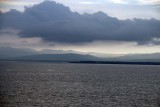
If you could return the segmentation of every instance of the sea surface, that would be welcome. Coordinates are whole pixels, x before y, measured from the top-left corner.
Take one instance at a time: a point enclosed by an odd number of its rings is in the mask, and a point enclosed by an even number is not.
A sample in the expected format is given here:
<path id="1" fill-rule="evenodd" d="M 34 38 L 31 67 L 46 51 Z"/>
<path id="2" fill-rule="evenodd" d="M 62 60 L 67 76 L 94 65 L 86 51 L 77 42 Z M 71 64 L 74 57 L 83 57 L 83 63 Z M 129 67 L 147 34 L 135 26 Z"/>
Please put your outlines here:
<path id="1" fill-rule="evenodd" d="M 0 62 L 0 107 L 160 107 L 160 66 L 156 65 L 120 65 L 98 64 L 80 64 L 58 63 L 54 63 L 32 62 Z"/>

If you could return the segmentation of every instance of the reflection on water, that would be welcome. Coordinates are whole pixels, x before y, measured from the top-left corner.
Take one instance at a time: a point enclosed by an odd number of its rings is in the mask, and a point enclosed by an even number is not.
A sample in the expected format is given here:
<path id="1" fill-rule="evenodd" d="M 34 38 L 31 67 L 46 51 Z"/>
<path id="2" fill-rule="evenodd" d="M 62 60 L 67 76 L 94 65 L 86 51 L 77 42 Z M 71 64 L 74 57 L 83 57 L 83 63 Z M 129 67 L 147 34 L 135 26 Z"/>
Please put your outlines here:
<path id="1" fill-rule="evenodd" d="M 160 107 L 160 66 L 146 65 L 119 65 L 83 64 L 69 64 L 35 63 L 13 62 L 0 62 L 0 107 L 6 106 L 21 107 L 47 106 L 58 107 L 84 107 L 88 106 L 93 107 Z"/>

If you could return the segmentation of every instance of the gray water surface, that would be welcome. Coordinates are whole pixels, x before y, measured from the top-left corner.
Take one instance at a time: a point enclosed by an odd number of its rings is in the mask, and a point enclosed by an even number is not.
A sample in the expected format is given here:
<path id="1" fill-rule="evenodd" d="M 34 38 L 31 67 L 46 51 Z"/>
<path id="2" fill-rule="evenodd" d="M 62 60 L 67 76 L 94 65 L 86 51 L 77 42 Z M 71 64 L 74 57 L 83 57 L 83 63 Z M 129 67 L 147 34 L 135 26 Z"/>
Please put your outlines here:
<path id="1" fill-rule="evenodd" d="M 160 66 L 148 65 L 120 65 L 86 64 L 69 64 L 65 63 L 63 64 L 47 63 L 40 63 L 36 62 L 32 63 L 18 62 L 0 62 L 0 107 L 160 107 Z"/>

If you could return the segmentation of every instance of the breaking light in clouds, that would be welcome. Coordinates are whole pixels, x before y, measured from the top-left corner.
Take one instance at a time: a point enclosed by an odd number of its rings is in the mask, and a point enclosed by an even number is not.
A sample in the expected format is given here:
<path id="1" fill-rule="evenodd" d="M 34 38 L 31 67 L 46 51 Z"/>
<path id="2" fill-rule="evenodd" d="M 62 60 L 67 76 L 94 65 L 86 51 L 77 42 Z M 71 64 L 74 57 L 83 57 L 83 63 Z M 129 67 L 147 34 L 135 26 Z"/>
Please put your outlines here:
<path id="1" fill-rule="evenodd" d="M 39 47 L 43 48 L 47 48 L 48 46 L 48 44 L 44 42 L 43 41 L 41 38 L 20 38 L 18 35 L 18 33 L 19 31 L 12 29 L 4 29 L 6 30 L 1 30 L 0 33 L 0 46 L 3 47 L 9 47 L 22 48 L 26 48 L 39 49 Z"/>
<path id="2" fill-rule="evenodd" d="M 133 42 L 126 42 L 110 41 L 95 41 L 97 42 L 93 42 L 84 44 L 71 45 L 67 44 L 58 44 L 54 47 L 55 49 L 70 50 L 74 50 L 82 52 L 96 52 L 100 53 L 115 54 L 127 54 L 144 53 L 151 53 L 160 52 L 160 46 L 158 45 L 142 45 L 138 46 L 137 43 Z"/>
<path id="3" fill-rule="evenodd" d="M 74 44 L 74 45 L 62 43 L 50 42 L 45 42 L 40 38 L 20 38 L 18 35 L 18 31 L 11 29 L 13 30 L 9 29 L 11 30 L 5 30 L 1 31 L 0 42 L 0 46 L 3 47 L 9 47 L 11 46 L 15 48 L 27 48 L 34 49 L 39 51 L 40 50 L 46 49 L 57 50 L 72 50 L 82 52 L 94 52 L 99 53 L 116 54 L 126 54 L 143 53 L 149 53 L 160 52 L 160 46 L 158 45 L 137 45 L 137 43 L 133 42 L 128 42 L 110 41 L 99 41 L 87 43 Z M 3 31 L 3 35 L 2 33 Z M 155 40 L 157 40 L 156 38 Z"/>
<path id="4" fill-rule="evenodd" d="M 36 3 L 37 2 L 35 2 L 32 0 L 26 0 L 28 1 L 24 0 L 0 0 L 0 10 L 3 12 L 9 11 L 11 9 L 16 9 L 22 11 L 24 10 L 24 6 L 30 6 Z"/>

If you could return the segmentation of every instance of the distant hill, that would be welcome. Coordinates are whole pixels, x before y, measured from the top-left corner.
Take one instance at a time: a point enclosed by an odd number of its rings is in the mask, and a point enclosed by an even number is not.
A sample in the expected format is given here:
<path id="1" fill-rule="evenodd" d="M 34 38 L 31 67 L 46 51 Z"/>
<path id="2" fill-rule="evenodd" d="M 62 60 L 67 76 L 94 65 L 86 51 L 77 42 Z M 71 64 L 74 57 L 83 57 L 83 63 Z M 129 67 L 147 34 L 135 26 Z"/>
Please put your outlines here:
<path id="1" fill-rule="evenodd" d="M 26 60 L 41 61 L 100 61 L 103 59 L 101 58 L 87 54 L 68 53 L 69 52 L 74 52 L 76 51 L 71 51 L 55 50 L 46 50 L 38 51 L 26 48 L 18 48 L 4 47 L 0 47 L 0 59 L 3 60 L 23 60 L 28 61 Z"/>
<path id="2" fill-rule="evenodd" d="M 38 53 L 34 50 L 26 48 L 18 48 L 4 47 L 0 47 L 0 59 L 4 59 L 13 57 L 17 57 L 31 55 L 37 54 Z"/>
<path id="3" fill-rule="evenodd" d="M 112 55 L 106 54 L 107 57 L 99 57 L 100 55 L 99 53 L 95 53 L 89 52 L 88 53 L 75 51 L 70 50 L 66 51 L 62 50 L 53 50 L 45 49 L 40 51 L 32 50 L 34 49 L 22 48 L 18 48 L 4 47 L 0 47 L 0 60 L 34 60 L 38 61 L 42 60 L 47 61 L 116 61 L 133 62 L 160 62 L 160 53 L 144 54 L 131 54 L 120 56 L 113 57 Z"/>
<path id="4" fill-rule="evenodd" d="M 22 60 L 26 61 L 28 60 L 39 61 L 99 61 L 103 60 L 101 58 L 90 55 L 85 55 L 77 54 L 70 53 L 66 54 L 44 54 L 32 55 L 19 57 L 9 58 L 12 60 Z"/>
<path id="5" fill-rule="evenodd" d="M 17 58 L 19 57 L 31 55 L 43 54 L 47 55 L 48 53 L 48 55 L 51 54 L 68 54 L 72 53 L 72 54 L 87 55 L 95 56 L 98 57 L 96 58 L 101 57 L 101 59 L 105 58 L 105 59 L 107 58 L 117 56 L 115 55 L 114 55 L 102 53 L 86 52 L 82 52 L 70 50 L 57 50 L 45 49 L 38 51 L 32 49 L 24 48 L 20 48 L 4 47 L 0 47 L 0 59 L 3 59 L 17 57 Z"/>

